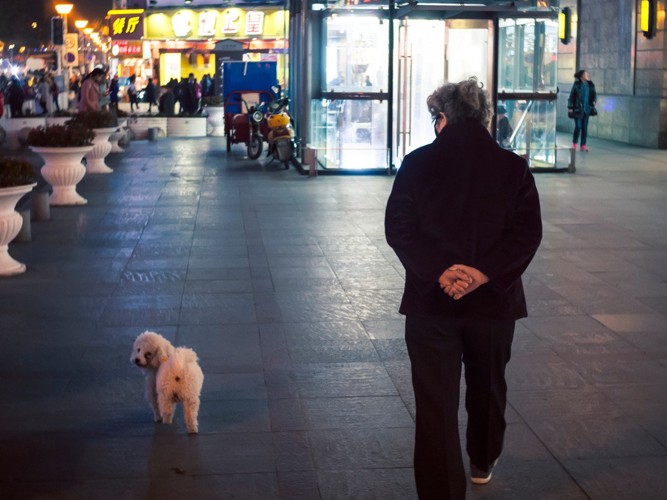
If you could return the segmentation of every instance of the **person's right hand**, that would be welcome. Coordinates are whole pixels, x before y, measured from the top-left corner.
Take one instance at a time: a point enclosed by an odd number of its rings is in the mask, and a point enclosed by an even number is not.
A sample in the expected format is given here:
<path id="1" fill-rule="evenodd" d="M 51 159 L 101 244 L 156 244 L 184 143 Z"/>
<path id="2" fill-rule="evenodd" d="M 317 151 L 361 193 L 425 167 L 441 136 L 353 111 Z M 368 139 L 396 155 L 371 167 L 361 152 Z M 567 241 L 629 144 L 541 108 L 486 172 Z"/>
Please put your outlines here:
<path id="1" fill-rule="evenodd" d="M 470 293 L 489 281 L 489 278 L 479 270 L 473 267 L 461 264 L 456 264 L 447 269 L 458 273 L 462 273 L 469 278 L 465 283 L 455 282 L 454 285 L 447 288 L 442 287 L 447 294 L 455 300 L 457 300 Z M 464 284 L 466 286 L 456 286 Z"/>

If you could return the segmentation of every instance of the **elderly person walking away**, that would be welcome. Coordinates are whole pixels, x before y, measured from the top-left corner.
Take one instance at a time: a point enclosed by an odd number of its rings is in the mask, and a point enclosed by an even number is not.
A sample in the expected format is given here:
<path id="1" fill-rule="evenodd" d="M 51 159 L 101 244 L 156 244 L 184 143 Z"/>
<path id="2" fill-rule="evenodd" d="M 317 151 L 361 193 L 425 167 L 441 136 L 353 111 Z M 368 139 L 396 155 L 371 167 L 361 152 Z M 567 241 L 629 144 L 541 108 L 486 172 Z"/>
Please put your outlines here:
<path id="1" fill-rule="evenodd" d="M 104 70 L 100 68 L 94 68 L 90 74 L 86 77 L 82 83 L 80 94 L 79 111 L 96 111 L 100 110 L 100 83 L 104 75 Z"/>
<path id="2" fill-rule="evenodd" d="M 416 402 L 416 428 L 414 470 L 419 499 L 464 499 L 466 492 L 466 477 L 459 436 L 458 415 L 461 370 L 465 366 L 467 425 L 466 437 L 471 481 L 476 484 L 487 484 L 503 448 L 506 399 L 505 367 L 510 358 L 515 321 L 526 316 L 527 312 L 521 277 L 537 251 L 542 235 L 539 196 L 533 178 L 525 160 L 497 144 L 487 130 L 492 113 L 490 100 L 475 78 L 460 82 L 445 84 L 428 97 L 427 104 L 434 122 L 436 139 L 406 156 L 396 176 L 386 209 L 385 228 L 387 241 L 396 253 L 405 269 L 406 279 L 400 312 L 406 316 L 405 332 Z"/>

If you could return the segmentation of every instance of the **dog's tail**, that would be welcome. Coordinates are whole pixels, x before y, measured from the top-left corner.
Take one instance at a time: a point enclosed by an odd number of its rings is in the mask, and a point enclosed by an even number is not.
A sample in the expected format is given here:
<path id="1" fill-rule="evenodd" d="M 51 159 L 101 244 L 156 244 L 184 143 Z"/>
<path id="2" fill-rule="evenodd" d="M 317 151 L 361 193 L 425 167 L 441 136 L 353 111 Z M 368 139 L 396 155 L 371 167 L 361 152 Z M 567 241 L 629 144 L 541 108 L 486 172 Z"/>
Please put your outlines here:
<path id="1" fill-rule="evenodd" d="M 178 347 L 175 350 L 170 360 L 172 360 L 175 371 L 179 372 L 183 371 L 186 364 L 191 363 L 195 363 L 199 360 L 196 354 L 191 348 Z"/>

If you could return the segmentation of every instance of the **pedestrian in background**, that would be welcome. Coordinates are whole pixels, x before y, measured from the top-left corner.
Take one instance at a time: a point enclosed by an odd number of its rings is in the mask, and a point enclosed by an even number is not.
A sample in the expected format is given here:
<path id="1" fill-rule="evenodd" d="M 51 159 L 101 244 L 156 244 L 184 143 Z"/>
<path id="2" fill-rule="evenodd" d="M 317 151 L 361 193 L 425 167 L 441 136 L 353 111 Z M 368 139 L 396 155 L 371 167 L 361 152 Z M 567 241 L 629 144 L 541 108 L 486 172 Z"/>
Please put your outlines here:
<path id="1" fill-rule="evenodd" d="M 104 74 L 104 70 L 100 68 L 94 68 L 84 79 L 81 86 L 79 108 L 80 111 L 96 111 L 100 110 L 100 84 Z"/>
<path id="2" fill-rule="evenodd" d="M 134 108 L 136 105 L 136 110 L 139 111 L 137 90 L 136 87 L 136 75 L 132 74 L 129 78 L 129 83 L 127 89 L 127 93 L 130 104 L 130 112 L 134 112 Z"/>
<path id="3" fill-rule="evenodd" d="M 521 276 L 533 258 L 541 241 L 542 229 L 539 199 L 533 177 L 524 159 L 498 145 L 487 130 L 492 113 L 489 96 L 480 87 L 476 77 L 459 83 L 449 83 L 437 89 L 427 100 L 436 135 L 435 141 L 406 155 L 396 177 L 386 208 L 385 225 L 386 238 L 405 268 L 405 287 L 399 311 L 406 316 L 405 332 L 416 402 L 416 426 L 414 470 L 419 499 L 464 499 L 466 491 L 466 478 L 459 435 L 458 412 L 462 362 L 465 366 L 467 425 L 467 449 L 472 483 L 487 484 L 504 445 L 506 394 L 505 367 L 510 358 L 515 321 L 527 315 Z"/>
<path id="4" fill-rule="evenodd" d="M 152 78 L 148 78 L 147 84 L 144 90 L 144 101 L 148 103 L 148 112 L 150 113 L 153 105 L 157 105 L 157 100 L 156 89 Z"/>
<path id="5" fill-rule="evenodd" d="M 576 150 L 580 135 L 581 133 L 581 150 L 585 152 L 589 151 L 586 143 L 587 139 L 588 119 L 592 116 L 597 116 L 597 111 L 595 107 L 596 101 L 596 96 L 595 85 L 591 80 L 588 71 L 581 69 L 574 74 L 575 80 L 568 101 L 568 116 L 574 119 L 575 123 L 575 127 L 573 135 L 573 143 L 572 147 Z"/>

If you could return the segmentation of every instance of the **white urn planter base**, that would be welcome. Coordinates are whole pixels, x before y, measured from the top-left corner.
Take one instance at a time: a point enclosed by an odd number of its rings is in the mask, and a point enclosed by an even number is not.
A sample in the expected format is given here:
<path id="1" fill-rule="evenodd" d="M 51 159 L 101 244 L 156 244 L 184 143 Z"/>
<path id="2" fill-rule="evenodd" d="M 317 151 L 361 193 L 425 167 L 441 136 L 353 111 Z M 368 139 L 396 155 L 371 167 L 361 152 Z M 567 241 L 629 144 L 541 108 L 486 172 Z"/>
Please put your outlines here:
<path id="1" fill-rule="evenodd" d="M 17 261 L 9 255 L 8 248 L 9 243 L 18 235 L 23 223 L 23 218 L 15 209 L 16 205 L 23 195 L 31 191 L 36 183 L 27 185 L 4 188 L 0 188 L 0 276 L 11 276 L 25 272 L 26 268 L 25 264 Z"/>
<path id="2" fill-rule="evenodd" d="M 224 136 L 224 107 L 207 107 L 206 111 L 208 115 L 207 122 L 207 131 L 209 136 Z"/>
<path id="3" fill-rule="evenodd" d="M 111 144 L 111 153 L 126 152 L 119 144 L 119 140 L 125 135 L 126 131 L 125 127 L 128 121 L 124 120 L 123 122 L 119 123 L 119 127 L 110 135 L 109 140 Z"/>
<path id="4" fill-rule="evenodd" d="M 41 176 L 52 186 L 53 191 L 49 198 L 49 204 L 53 206 L 80 205 L 86 204 L 87 200 L 78 194 L 76 186 L 86 174 L 86 169 L 81 162 L 84 155 L 93 149 L 93 146 L 83 146 L 81 147 L 66 147 L 60 148 L 34 147 L 30 148 L 42 157 L 46 163 L 41 170 Z"/>
<path id="5" fill-rule="evenodd" d="M 97 174 L 102 173 L 106 174 L 114 172 L 104 161 L 107 155 L 111 152 L 112 146 L 108 139 L 112 133 L 116 131 L 116 127 L 111 127 L 109 128 L 104 128 L 92 129 L 95 134 L 95 138 L 93 141 L 93 148 L 85 155 L 86 161 L 86 172 L 90 174 Z"/>

